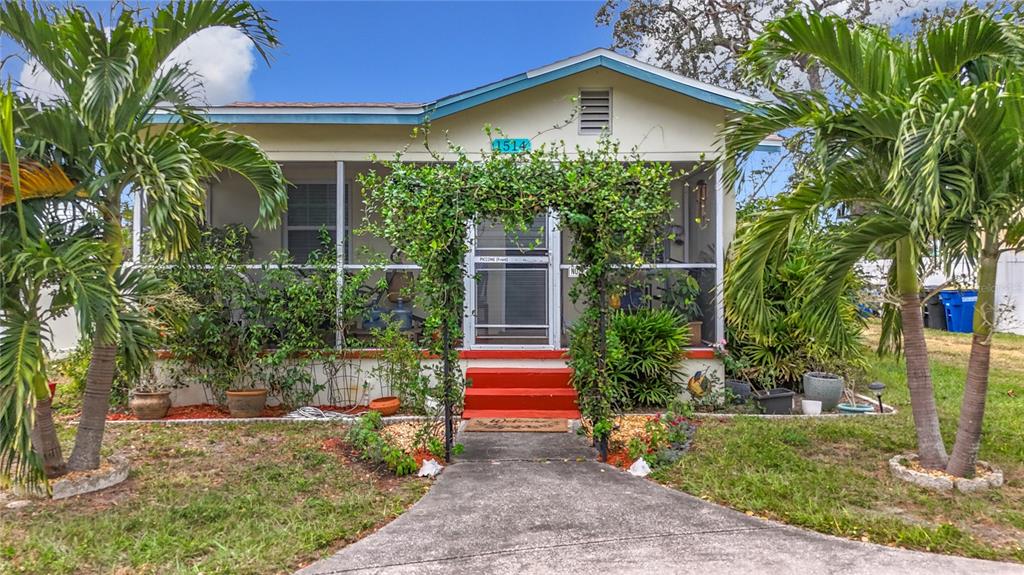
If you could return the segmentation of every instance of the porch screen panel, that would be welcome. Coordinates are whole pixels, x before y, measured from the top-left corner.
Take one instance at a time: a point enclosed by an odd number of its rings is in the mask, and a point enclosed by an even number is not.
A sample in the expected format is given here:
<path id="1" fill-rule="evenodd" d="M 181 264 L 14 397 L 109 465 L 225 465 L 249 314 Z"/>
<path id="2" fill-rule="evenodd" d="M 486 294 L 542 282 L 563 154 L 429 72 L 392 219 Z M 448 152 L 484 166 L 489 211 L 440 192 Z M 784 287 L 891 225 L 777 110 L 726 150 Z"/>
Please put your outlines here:
<path id="1" fill-rule="evenodd" d="M 311 253 L 321 247 L 320 230 L 325 229 L 330 233 L 332 245 L 336 237 L 336 184 L 326 183 L 301 183 L 289 187 L 286 223 L 286 246 L 295 263 L 305 263 Z"/>
<path id="2" fill-rule="evenodd" d="M 546 345 L 548 341 L 548 270 L 546 264 L 480 263 L 477 267 L 476 299 L 477 305 L 476 330 L 476 342 L 487 345 Z"/>
<path id="3" fill-rule="evenodd" d="M 532 346 L 549 345 L 549 292 L 550 286 L 549 257 L 546 228 L 546 216 L 540 214 L 525 230 L 508 230 L 499 224 L 487 222 L 477 226 L 474 256 L 476 276 L 475 300 L 476 306 L 474 340 L 477 345 Z"/>

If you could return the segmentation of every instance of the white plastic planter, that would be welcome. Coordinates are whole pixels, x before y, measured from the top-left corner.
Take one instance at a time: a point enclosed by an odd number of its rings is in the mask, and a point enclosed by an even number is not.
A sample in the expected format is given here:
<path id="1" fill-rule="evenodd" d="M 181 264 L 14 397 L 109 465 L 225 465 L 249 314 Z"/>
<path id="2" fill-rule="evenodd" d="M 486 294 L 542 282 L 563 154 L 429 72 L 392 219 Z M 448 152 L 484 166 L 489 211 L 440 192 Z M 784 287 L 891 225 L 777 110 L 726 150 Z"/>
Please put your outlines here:
<path id="1" fill-rule="evenodd" d="M 802 405 L 802 413 L 805 415 L 820 415 L 822 410 L 822 402 L 817 400 L 813 400 L 803 399 L 801 403 Z"/>

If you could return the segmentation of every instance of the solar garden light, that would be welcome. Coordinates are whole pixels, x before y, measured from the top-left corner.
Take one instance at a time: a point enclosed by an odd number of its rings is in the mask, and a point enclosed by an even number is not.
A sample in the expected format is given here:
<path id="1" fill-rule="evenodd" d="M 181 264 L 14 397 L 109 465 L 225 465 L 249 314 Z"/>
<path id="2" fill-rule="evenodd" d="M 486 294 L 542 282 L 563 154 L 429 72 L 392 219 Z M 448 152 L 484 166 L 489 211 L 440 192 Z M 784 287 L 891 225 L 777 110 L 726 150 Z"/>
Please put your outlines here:
<path id="1" fill-rule="evenodd" d="M 878 381 L 869 384 L 868 387 L 875 395 L 878 401 L 879 413 L 884 413 L 884 409 L 882 401 L 882 395 L 884 390 L 886 386 L 882 383 Z"/>

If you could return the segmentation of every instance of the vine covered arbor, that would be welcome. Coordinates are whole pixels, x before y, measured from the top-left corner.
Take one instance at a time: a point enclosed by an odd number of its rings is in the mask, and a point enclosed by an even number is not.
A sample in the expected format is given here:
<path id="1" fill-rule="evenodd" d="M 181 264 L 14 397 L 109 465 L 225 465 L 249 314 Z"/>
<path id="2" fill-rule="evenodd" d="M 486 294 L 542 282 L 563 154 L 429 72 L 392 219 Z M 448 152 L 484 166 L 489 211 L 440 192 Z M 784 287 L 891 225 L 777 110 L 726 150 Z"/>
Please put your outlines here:
<path id="1" fill-rule="evenodd" d="M 574 238 L 568 250 L 578 274 L 570 296 L 585 309 L 570 330 L 569 359 L 581 412 L 593 427 L 597 441 L 604 446 L 611 431 L 613 392 L 608 371 L 608 321 L 612 298 L 621 296 L 625 289 L 624 279 L 648 262 L 649 255 L 671 236 L 669 215 L 672 207 L 669 187 L 674 176 L 667 164 L 642 161 L 639 157 L 624 157 L 616 144 L 604 138 L 594 150 L 577 149 L 570 155 L 564 146 L 546 146 L 520 154 L 484 153 L 475 161 L 454 146 L 455 161 L 418 164 L 403 162 L 400 155 L 384 164 L 389 170 L 383 175 L 373 171 L 362 177 L 369 212 L 375 216 L 369 227 L 419 267 L 418 292 L 427 310 L 425 327 L 432 350 L 441 358 L 436 379 L 443 387 L 446 453 L 449 457 L 452 440 L 452 407 L 462 397 L 462 380 L 455 341 L 461 334 L 467 280 L 471 278 L 467 263 L 473 223 L 485 222 L 522 237 L 526 251 L 542 244 L 541 238 L 527 238 L 537 218 L 551 212 L 558 215 L 559 226 Z"/>

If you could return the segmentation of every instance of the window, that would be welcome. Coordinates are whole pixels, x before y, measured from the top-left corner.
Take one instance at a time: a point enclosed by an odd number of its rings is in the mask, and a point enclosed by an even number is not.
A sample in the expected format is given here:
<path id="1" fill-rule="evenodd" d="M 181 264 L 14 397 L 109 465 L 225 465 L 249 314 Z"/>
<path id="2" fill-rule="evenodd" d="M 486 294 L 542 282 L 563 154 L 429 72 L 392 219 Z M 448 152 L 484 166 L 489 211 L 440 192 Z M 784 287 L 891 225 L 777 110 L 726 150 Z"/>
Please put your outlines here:
<path id="1" fill-rule="evenodd" d="M 289 189 L 285 235 L 285 246 L 296 263 L 306 263 L 311 252 L 320 248 L 319 232 L 322 227 L 329 231 L 332 239 L 336 239 L 337 196 L 336 192 L 337 186 L 333 183 L 304 183 L 292 185 Z"/>
<path id="2" fill-rule="evenodd" d="M 611 132 L 611 91 L 607 89 L 596 90 L 586 89 L 580 91 L 579 101 L 580 105 L 579 133 L 586 135 L 598 135 L 605 131 Z"/>

